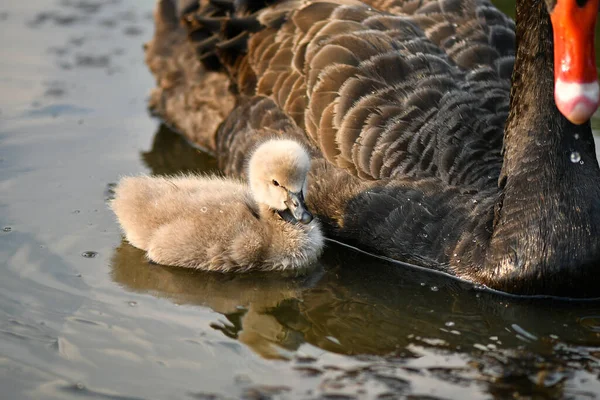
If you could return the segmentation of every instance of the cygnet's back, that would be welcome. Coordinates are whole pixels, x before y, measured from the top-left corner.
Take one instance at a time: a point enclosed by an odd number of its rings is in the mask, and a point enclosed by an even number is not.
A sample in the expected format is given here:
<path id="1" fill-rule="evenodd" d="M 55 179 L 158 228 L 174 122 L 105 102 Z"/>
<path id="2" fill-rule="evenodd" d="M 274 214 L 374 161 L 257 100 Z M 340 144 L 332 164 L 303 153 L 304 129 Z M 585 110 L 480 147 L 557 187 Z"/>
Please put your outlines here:
<path id="1" fill-rule="evenodd" d="M 112 207 L 118 218 L 127 239 L 132 245 L 147 251 L 148 258 L 156 263 L 209 270 L 222 271 L 278 270 L 294 275 L 301 274 L 313 267 L 323 248 L 323 238 L 319 227 L 304 204 L 307 174 L 310 167 L 310 158 L 302 146 L 292 140 L 272 139 L 260 145 L 253 154 L 248 165 L 249 186 L 243 182 L 231 179 L 190 175 L 173 177 L 124 177 L 116 188 Z"/>

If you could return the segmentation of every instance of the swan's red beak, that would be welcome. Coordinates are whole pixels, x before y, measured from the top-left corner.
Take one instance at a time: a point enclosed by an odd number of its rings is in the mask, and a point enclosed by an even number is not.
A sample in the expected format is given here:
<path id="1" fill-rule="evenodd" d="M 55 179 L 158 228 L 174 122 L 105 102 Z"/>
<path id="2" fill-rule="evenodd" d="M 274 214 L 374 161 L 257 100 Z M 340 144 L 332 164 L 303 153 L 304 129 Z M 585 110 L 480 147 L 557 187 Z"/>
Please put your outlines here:
<path id="1" fill-rule="evenodd" d="M 550 14 L 553 28 L 554 45 L 555 93 L 555 102 L 560 112 L 574 124 L 581 124 L 588 121 L 599 105 L 600 95 L 595 59 L 594 39 L 596 19 L 598 12 L 598 0 L 557 0 L 556 5 Z"/>

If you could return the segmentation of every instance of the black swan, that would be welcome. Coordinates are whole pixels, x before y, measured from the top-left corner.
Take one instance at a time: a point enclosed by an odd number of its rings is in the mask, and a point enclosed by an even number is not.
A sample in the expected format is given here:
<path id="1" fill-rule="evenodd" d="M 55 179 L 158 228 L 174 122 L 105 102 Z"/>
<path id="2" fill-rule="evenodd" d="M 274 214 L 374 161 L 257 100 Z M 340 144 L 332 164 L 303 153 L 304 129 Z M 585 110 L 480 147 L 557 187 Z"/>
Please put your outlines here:
<path id="1" fill-rule="evenodd" d="M 245 153 L 266 136 L 281 135 L 303 140 L 314 152 L 307 203 L 318 214 L 328 235 L 375 253 L 444 272 L 503 291 L 522 294 L 599 296 L 600 288 L 595 282 L 600 264 L 600 175 L 589 119 L 599 103 L 593 39 L 599 0 L 517 0 L 516 25 L 486 0 L 394 0 L 268 1 L 214 0 L 191 1 L 159 0 L 156 16 L 156 35 L 146 48 L 146 59 L 159 84 L 151 98 L 151 107 L 195 143 L 214 152 L 222 169 L 230 175 L 243 175 Z"/>

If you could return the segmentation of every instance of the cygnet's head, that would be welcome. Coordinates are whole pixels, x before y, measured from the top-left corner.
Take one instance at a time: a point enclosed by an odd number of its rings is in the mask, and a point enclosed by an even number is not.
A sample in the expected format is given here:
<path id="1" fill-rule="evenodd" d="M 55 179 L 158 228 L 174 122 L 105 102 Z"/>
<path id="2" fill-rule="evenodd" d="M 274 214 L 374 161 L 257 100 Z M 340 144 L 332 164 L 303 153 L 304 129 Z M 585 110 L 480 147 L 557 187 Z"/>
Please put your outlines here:
<path id="1" fill-rule="evenodd" d="M 251 156 L 248 167 L 248 177 L 251 190 L 257 202 L 265 204 L 276 210 L 283 219 L 289 222 L 300 222 L 307 225 L 313 218 L 306 206 L 304 200 L 307 187 L 307 177 L 310 167 L 310 157 L 306 149 L 296 141 L 288 139 L 270 139 L 259 145 Z"/>

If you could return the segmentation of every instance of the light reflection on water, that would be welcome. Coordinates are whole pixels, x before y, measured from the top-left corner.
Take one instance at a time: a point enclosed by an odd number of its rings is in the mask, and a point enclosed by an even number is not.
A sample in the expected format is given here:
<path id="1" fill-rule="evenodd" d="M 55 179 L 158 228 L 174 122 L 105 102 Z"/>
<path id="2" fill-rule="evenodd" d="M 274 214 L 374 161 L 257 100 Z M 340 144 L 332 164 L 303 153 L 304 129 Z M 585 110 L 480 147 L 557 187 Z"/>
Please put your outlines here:
<path id="1" fill-rule="evenodd" d="M 151 0 L 133 4 L 116 0 L 108 2 L 34 0 L 25 5 L 17 2 L 0 6 L 0 45 L 6 57 L 0 58 L 0 350 L 0 386 L 6 398 L 196 398 L 283 397 L 318 398 L 323 396 L 389 398 L 405 394 L 460 398 L 513 397 L 514 393 L 540 398 L 589 397 L 600 392 L 600 304 L 518 299 L 496 295 L 439 275 L 386 263 L 331 244 L 315 274 L 301 279 L 282 279 L 268 275 L 231 276 L 188 271 L 148 264 L 140 251 L 122 242 L 118 228 L 105 202 L 119 176 L 144 172 L 163 174 L 185 171 L 215 171 L 215 161 L 186 144 L 180 137 L 148 116 L 144 99 L 154 83 L 143 63 L 141 44 L 152 35 Z"/>

